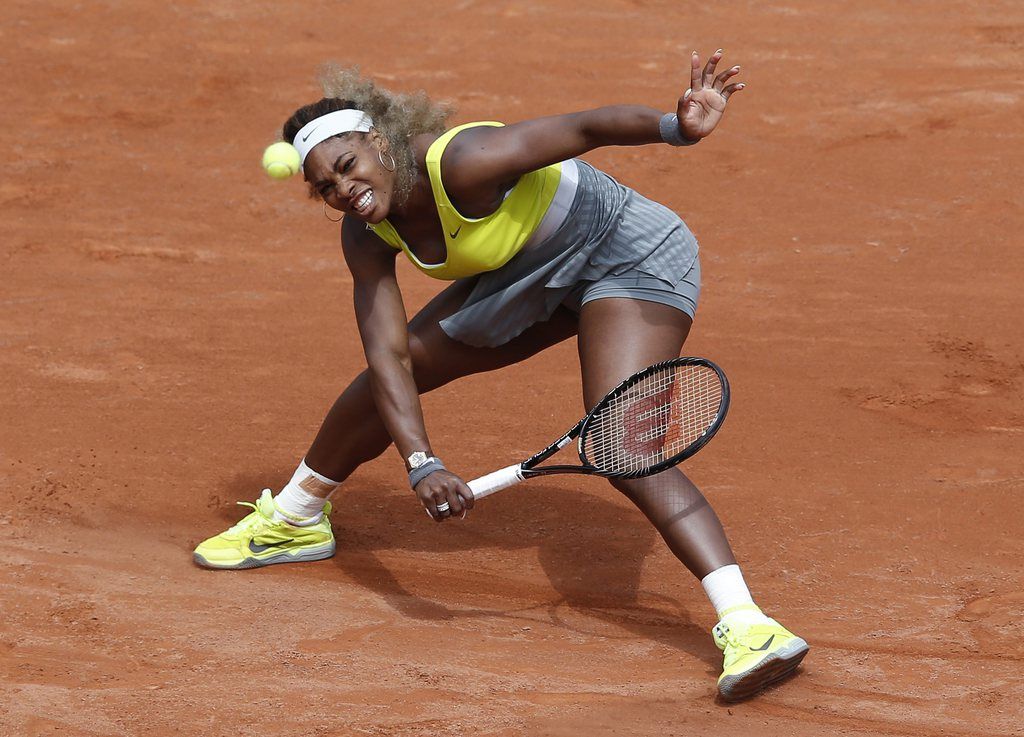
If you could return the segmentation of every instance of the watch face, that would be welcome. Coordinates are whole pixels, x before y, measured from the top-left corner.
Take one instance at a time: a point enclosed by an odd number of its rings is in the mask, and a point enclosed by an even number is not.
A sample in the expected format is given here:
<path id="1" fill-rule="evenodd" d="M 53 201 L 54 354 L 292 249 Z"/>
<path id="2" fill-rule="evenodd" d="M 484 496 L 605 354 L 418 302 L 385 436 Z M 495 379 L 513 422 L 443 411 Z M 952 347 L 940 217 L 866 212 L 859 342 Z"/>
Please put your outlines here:
<path id="1" fill-rule="evenodd" d="M 410 468 L 415 469 L 427 462 L 427 453 L 418 450 L 410 455 L 407 460 Z"/>

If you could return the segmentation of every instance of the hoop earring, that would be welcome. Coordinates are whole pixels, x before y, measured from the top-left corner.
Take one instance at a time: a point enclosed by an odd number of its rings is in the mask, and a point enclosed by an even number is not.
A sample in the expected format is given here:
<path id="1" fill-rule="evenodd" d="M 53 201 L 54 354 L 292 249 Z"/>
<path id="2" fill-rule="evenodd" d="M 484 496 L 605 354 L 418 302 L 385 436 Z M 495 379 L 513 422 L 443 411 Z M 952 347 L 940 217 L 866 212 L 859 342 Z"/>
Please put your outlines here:
<path id="1" fill-rule="evenodd" d="M 383 158 L 383 151 L 378 149 L 378 156 L 381 164 L 384 169 L 390 172 L 395 171 L 396 167 L 396 162 L 392 155 L 388 151 L 388 156 L 390 160 L 390 167 L 386 164 Z"/>
<path id="2" fill-rule="evenodd" d="M 330 217 L 328 213 L 328 206 L 326 201 L 323 201 L 324 214 L 326 218 L 330 221 L 334 223 L 340 222 L 344 216 L 343 213 L 339 218 L 335 219 Z"/>

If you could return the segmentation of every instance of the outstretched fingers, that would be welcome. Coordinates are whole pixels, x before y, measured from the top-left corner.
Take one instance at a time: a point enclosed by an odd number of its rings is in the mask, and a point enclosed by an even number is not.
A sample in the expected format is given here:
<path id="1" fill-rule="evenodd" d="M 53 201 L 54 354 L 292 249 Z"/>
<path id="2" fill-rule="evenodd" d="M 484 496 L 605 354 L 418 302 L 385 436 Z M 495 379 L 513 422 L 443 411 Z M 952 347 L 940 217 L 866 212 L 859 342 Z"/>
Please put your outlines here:
<path id="1" fill-rule="evenodd" d="M 746 85 L 743 83 L 739 83 L 735 84 L 731 84 L 725 87 L 721 92 L 723 98 L 728 100 L 731 94 L 744 89 Z"/>
<path id="2" fill-rule="evenodd" d="M 722 92 L 728 80 L 738 74 L 741 66 L 737 65 L 717 75 L 714 80 L 713 86 L 715 90 Z"/>
<path id="3" fill-rule="evenodd" d="M 716 68 L 723 55 L 723 49 L 718 49 L 712 54 L 704 68 L 701 78 L 701 87 L 707 87 L 711 86 L 711 81 L 715 73 Z"/>
<path id="4" fill-rule="evenodd" d="M 677 113 L 681 132 L 686 140 L 695 141 L 708 136 L 720 122 L 730 95 L 745 88 L 745 84 L 733 81 L 740 70 L 738 64 L 716 75 L 717 67 L 724 54 L 723 49 L 717 49 L 702 67 L 699 53 L 695 51 L 691 53 L 691 71 L 690 88 L 678 102 Z"/>

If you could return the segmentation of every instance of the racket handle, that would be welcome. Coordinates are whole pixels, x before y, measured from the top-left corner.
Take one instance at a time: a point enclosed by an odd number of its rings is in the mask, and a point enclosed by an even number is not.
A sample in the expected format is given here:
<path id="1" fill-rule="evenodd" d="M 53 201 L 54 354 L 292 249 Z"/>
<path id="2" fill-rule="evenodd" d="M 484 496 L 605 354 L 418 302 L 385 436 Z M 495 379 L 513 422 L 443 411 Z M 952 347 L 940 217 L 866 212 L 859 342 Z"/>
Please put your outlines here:
<path id="1" fill-rule="evenodd" d="M 468 485 L 472 491 L 475 499 L 480 499 L 495 492 L 519 483 L 524 480 L 521 464 L 516 464 L 486 475 L 468 482 Z"/>

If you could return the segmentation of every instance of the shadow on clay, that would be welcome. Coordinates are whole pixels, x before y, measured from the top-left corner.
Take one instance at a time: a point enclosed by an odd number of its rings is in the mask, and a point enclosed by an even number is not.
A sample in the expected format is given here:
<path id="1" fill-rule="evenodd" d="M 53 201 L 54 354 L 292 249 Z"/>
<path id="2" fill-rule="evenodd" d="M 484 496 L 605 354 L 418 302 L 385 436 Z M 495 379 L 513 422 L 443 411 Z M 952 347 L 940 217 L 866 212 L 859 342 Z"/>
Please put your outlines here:
<path id="1" fill-rule="evenodd" d="M 583 491 L 556 489 L 537 482 L 482 500 L 466 522 L 432 524 L 413 501 L 398 493 L 368 502 L 354 489 L 354 511 L 363 525 L 352 527 L 344 518 L 334 517 L 339 546 L 334 561 L 347 575 L 384 597 L 390 605 L 407 616 L 420 619 L 447 619 L 471 617 L 507 617 L 519 619 L 521 614 L 513 610 L 452 608 L 408 591 L 373 551 L 406 550 L 412 552 L 465 553 L 469 569 L 483 550 L 508 551 L 532 548 L 557 598 L 539 598 L 528 609 L 535 614 L 543 610 L 550 623 L 563 629 L 613 638 L 608 623 L 632 633 L 622 638 L 638 635 L 691 653 L 718 667 L 720 656 L 710 643 L 707 633 L 693 624 L 686 609 L 675 599 L 639 589 L 644 564 L 652 550 L 664 543 L 638 511 Z M 690 574 L 679 564 L 667 563 L 665 574 L 690 581 Z M 583 482 L 598 490 L 604 482 L 589 479 Z"/>
<path id="2" fill-rule="evenodd" d="M 550 624 L 569 631 L 617 639 L 610 626 L 623 630 L 622 639 L 638 636 L 681 650 L 707 662 L 712 670 L 720 666 L 720 657 L 703 628 L 694 625 L 687 610 L 676 599 L 639 588 L 645 560 L 663 542 L 653 527 L 630 505 L 608 501 L 615 494 L 609 489 L 599 497 L 604 481 L 582 478 L 579 485 L 588 491 L 554 488 L 537 481 L 480 501 L 466 522 L 432 523 L 410 495 L 371 486 L 356 476 L 334 497 L 332 519 L 338 546 L 332 562 L 350 579 L 381 596 L 393 609 L 412 619 L 444 621 L 471 618 L 524 620 L 527 613 L 534 619 L 541 611 Z M 386 551 L 406 551 L 419 557 L 424 553 L 464 554 L 470 571 L 479 556 L 532 548 L 556 596 L 538 599 L 523 609 L 452 607 L 423 595 L 426 585 L 411 592 L 376 553 Z M 221 487 L 223 499 L 254 499 L 265 482 L 282 474 L 239 474 Z M 215 499 L 219 517 L 229 525 L 237 521 L 244 509 Z M 664 575 L 691 582 L 690 574 L 677 562 L 664 563 Z M 431 576 L 427 566 L 423 567 L 424 580 Z"/>

